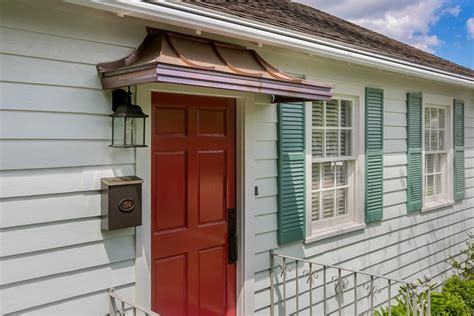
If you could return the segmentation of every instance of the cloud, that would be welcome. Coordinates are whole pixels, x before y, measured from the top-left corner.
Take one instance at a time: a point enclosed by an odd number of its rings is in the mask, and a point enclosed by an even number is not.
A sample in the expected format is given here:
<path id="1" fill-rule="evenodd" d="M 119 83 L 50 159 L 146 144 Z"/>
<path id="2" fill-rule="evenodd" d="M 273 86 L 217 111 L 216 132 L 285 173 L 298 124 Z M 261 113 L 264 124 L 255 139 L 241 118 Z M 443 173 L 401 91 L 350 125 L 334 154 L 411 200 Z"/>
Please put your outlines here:
<path id="1" fill-rule="evenodd" d="M 468 19 L 466 23 L 468 34 L 471 39 L 474 39 L 474 17 L 472 17 Z"/>
<path id="2" fill-rule="evenodd" d="M 461 10 L 459 5 L 457 5 L 457 6 L 445 8 L 446 9 L 442 10 L 441 15 L 446 14 L 452 15 L 452 16 L 456 17 L 460 14 Z"/>
<path id="3" fill-rule="evenodd" d="M 296 0 L 315 7 L 329 13 L 351 21 L 362 26 L 426 51 L 433 53 L 436 47 L 443 42 L 436 35 L 430 34 L 430 27 L 435 24 L 442 15 L 448 14 L 456 16 L 461 10 L 459 6 L 450 7 L 442 9 L 447 0 L 400 0 L 396 1 L 390 0 Z"/>

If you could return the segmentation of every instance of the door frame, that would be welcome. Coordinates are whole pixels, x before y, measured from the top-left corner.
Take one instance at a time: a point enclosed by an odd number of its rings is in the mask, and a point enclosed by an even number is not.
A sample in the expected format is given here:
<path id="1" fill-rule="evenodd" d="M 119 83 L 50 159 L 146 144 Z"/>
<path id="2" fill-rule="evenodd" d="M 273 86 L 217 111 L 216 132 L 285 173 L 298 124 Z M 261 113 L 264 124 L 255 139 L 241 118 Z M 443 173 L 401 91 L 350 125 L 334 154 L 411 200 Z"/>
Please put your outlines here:
<path id="1" fill-rule="evenodd" d="M 255 169 L 255 156 L 253 151 L 255 140 L 253 130 L 255 125 L 253 124 L 255 96 L 251 93 L 239 92 L 207 88 L 201 88 L 181 85 L 163 84 L 154 83 L 136 86 L 132 90 L 136 91 L 136 104 L 140 105 L 146 114 L 151 115 L 151 98 L 152 92 L 162 92 L 232 98 L 236 100 L 236 137 L 235 141 L 236 165 L 236 206 L 238 214 L 238 259 L 236 269 L 236 315 L 250 315 L 254 313 L 254 256 L 253 241 L 254 231 L 253 196 L 254 181 L 251 177 Z M 135 173 L 144 180 L 142 189 L 143 193 L 142 200 L 142 226 L 136 228 L 135 294 L 135 301 L 145 307 L 151 308 L 151 178 L 151 118 L 146 125 L 146 143 L 150 146 L 135 150 Z"/>

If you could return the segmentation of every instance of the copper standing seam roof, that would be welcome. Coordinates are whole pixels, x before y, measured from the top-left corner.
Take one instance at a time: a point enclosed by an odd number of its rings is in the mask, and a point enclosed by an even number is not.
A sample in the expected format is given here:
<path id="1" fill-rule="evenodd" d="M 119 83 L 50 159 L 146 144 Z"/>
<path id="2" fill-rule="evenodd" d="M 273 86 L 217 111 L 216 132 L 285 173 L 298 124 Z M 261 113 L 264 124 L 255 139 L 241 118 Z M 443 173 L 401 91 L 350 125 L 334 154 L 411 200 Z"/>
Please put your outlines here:
<path id="1" fill-rule="evenodd" d="M 98 64 L 97 68 L 101 76 L 101 82 L 104 89 L 112 89 L 139 84 L 156 82 L 181 84 L 269 94 L 274 96 L 274 102 L 313 100 L 326 100 L 330 98 L 332 85 L 316 83 L 300 79 L 280 71 L 268 63 L 253 50 L 237 45 L 225 43 L 198 37 L 164 31 L 151 28 L 147 28 L 147 35 L 139 47 L 128 56 L 120 60 Z"/>

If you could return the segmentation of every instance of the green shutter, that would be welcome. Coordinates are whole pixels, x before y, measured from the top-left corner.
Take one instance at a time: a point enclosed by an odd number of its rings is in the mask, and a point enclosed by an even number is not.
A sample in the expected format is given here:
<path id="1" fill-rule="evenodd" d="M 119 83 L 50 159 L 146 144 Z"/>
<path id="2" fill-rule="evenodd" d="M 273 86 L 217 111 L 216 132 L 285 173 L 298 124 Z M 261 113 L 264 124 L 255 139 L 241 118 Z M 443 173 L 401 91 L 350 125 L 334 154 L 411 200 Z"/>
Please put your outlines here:
<path id="1" fill-rule="evenodd" d="M 464 167 L 464 102 L 460 100 L 454 100 L 454 199 L 457 201 L 464 199 L 464 180 L 465 182 L 464 172 L 465 168 Z"/>
<path id="2" fill-rule="evenodd" d="M 384 99 L 383 90 L 372 88 L 366 88 L 366 128 L 365 132 L 366 148 L 366 158 L 365 171 L 366 175 L 365 190 L 365 219 L 366 223 L 381 220 L 383 216 L 383 107 Z"/>
<path id="3" fill-rule="evenodd" d="M 305 237 L 305 176 L 305 114 L 304 103 L 278 104 L 279 139 L 278 154 L 278 243 L 283 244 L 304 239 Z"/>
<path id="4" fill-rule="evenodd" d="M 413 212 L 421 209 L 422 205 L 422 113 L 423 109 L 422 104 L 422 93 L 411 93 L 411 92 L 407 94 L 407 164 L 407 212 Z"/>

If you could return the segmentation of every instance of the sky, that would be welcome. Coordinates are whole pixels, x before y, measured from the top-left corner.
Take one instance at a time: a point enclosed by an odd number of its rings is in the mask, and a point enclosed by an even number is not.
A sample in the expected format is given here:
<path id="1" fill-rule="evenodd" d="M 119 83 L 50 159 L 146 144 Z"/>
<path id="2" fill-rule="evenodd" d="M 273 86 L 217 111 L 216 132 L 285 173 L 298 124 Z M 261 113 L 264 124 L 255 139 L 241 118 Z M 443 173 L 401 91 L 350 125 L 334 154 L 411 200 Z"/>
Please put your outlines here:
<path id="1" fill-rule="evenodd" d="M 403 42 L 464 66 L 474 69 L 474 0 L 294 0 L 316 8 Z"/>

